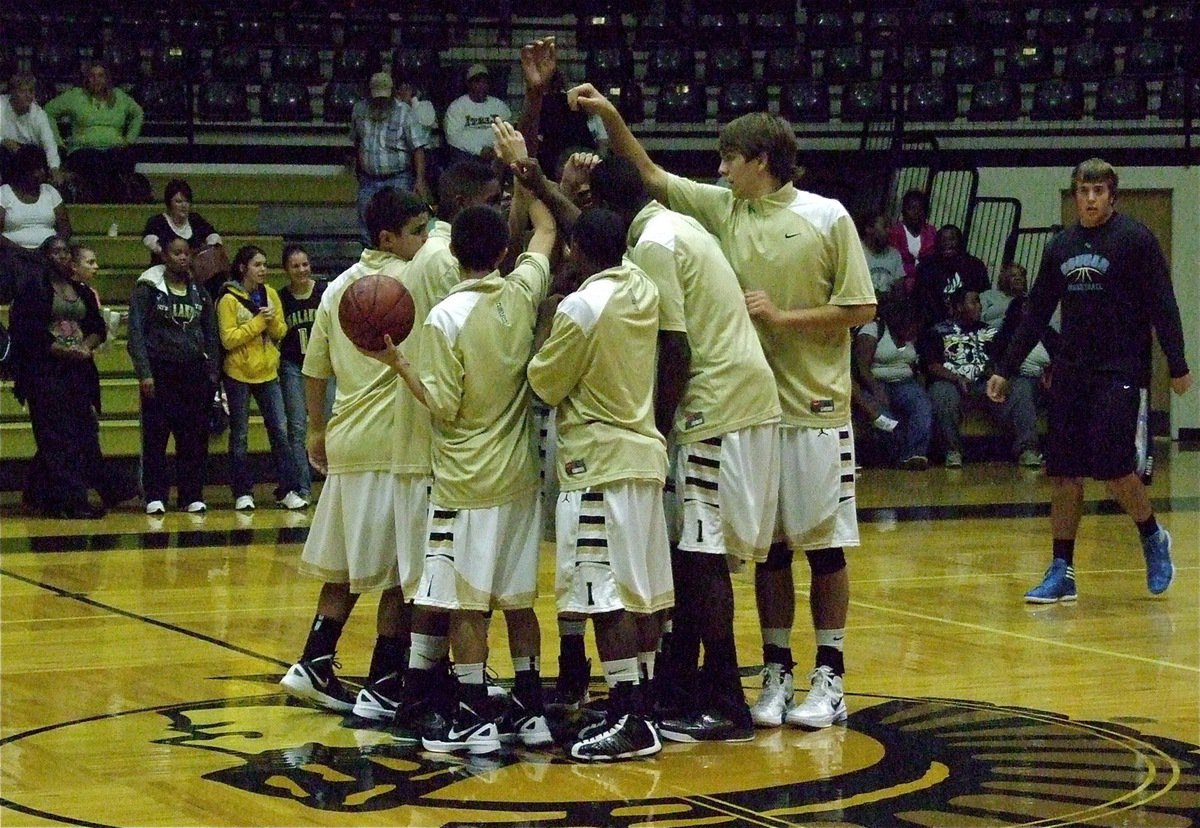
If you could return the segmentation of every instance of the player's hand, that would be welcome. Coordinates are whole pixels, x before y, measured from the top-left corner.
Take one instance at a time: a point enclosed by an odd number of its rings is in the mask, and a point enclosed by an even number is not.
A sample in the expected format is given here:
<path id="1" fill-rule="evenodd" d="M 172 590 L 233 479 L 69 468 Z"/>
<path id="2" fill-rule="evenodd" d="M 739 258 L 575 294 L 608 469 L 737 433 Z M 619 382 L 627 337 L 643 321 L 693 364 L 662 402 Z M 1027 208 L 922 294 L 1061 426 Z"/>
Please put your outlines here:
<path id="1" fill-rule="evenodd" d="M 770 299 L 765 291 L 755 290 L 744 293 L 748 313 L 753 318 L 771 324 L 775 324 L 780 320 L 781 312 Z"/>
<path id="2" fill-rule="evenodd" d="M 595 166 L 600 163 L 601 159 L 598 155 L 588 152 L 576 152 L 571 155 L 564 165 L 560 186 L 564 194 L 573 200 L 590 182 L 590 175 Z"/>
<path id="3" fill-rule="evenodd" d="M 153 378 L 139 379 L 139 388 L 140 394 L 143 399 L 155 399 L 155 382 Z"/>
<path id="4" fill-rule="evenodd" d="M 994 373 L 987 381 L 986 392 L 989 399 L 994 402 L 998 403 L 1002 403 L 1007 399 L 1009 387 L 1009 383 L 1007 379 Z"/>
<path id="5" fill-rule="evenodd" d="M 496 157 L 507 166 L 529 157 L 524 135 L 509 123 L 497 117 L 493 119 L 492 128 L 494 140 L 493 147 Z"/>
<path id="6" fill-rule="evenodd" d="M 579 109 L 588 114 L 600 114 L 607 110 L 615 111 L 615 106 L 589 82 L 574 87 L 567 92 L 569 108 L 573 110 Z"/>
<path id="7" fill-rule="evenodd" d="M 1193 382 L 1192 376 L 1190 372 L 1180 377 L 1171 378 L 1170 383 L 1173 392 L 1178 395 L 1186 393 L 1190 388 Z"/>
<path id="8" fill-rule="evenodd" d="M 401 351 L 400 347 L 395 344 L 389 334 L 384 334 L 385 347 L 377 351 L 371 351 L 356 346 L 358 351 L 365 356 L 380 362 L 389 367 L 399 372 L 411 365 Z"/>
<path id="9" fill-rule="evenodd" d="M 548 182 L 538 161 L 533 158 L 523 158 L 509 165 L 517 180 L 537 198 L 542 199 L 547 193 Z"/>
<path id="10" fill-rule="evenodd" d="M 520 57 L 521 68 L 526 88 L 540 91 L 545 89 L 556 68 L 556 45 L 554 36 L 548 36 L 525 45 L 521 50 Z"/>
<path id="11" fill-rule="evenodd" d="M 310 428 L 306 438 L 306 445 L 308 460 L 311 466 L 323 475 L 327 474 L 328 463 L 325 442 L 325 431 L 315 431 Z"/>

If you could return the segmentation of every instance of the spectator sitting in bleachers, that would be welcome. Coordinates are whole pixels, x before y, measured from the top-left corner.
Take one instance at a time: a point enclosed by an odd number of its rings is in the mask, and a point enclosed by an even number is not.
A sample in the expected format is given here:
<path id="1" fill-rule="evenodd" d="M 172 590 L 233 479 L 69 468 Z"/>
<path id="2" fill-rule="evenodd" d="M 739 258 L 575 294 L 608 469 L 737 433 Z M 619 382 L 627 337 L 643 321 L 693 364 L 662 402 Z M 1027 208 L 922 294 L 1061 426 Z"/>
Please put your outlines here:
<path id="1" fill-rule="evenodd" d="M 884 447 L 889 462 L 907 470 L 924 470 L 927 466 L 932 424 L 931 403 L 918 373 L 919 365 L 915 342 L 919 327 L 911 302 L 902 296 L 880 303 L 877 319 L 857 330 L 853 347 L 853 359 L 855 372 L 854 399 L 856 407 L 865 412 Z"/>
<path id="2" fill-rule="evenodd" d="M 61 181 L 60 159 L 56 138 L 45 111 L 36 102 L 37 85 L 34 75 L 17 73 L 9 80 L 9 94 L 0 96 L 0 183 L 9 181 L 12 160 L 19 147 L 25 145 L 40 146 L 44 152 L 48 163 L 51 179 L 56 184 Z"/>
<path id="3" fill-rule="evenodd" d="M 59 145 L 65 145 L 67 152 L 63 165 L 69 171 L 79 176 L 84 200 L 108 203 L 140 200 L 131 196 L 139 189 L 134 184 L 135 158 L 131 147 L 140 135 L 144 114 L 141 106 L 123 90 L 112 85 L 106 65 L 100 62 L 92 62 L 85 69 L 83 84 L 67 90 L 48 102 L 44 108 Z M 59 118 L 66 118 L 71 128 L 70 137 L 64 142 L 58 131 Z"/>
<path id="4" fill-rule="evenodd" d="M 925 327 L 935 324 L 949 317 L 948 296 L 959 290 L 975 291 L 976 297 L 991 286 L 986 266 L 981 260 L 965 251 L 961 228 L 947 223 L 937 234 L 936 253 L 924 258 L 918 266 L 914 296 Z"/>
<path id="5" fill-rule="evenodd" d="M 904 194 L 901 204 L 901 219 L 892 226 L 889 233 L 889 242 L 901 255 L 905 273 L 905 290 L 910 296 L 915 288 L 917 267 L 921 260 L 934 252 L 936 241 L 936 229 L 928 222 L 929 198 L 925 192 L 917 189 L 911 189 Z"/>
<path id="6" fill-rule="evenodd" d="M 443 131 L 450 155 L 447 159 L 447 167 L 460 160 L 469 159 L 490 161 L 494 154 L 492 124 L 495 117 L 512 122 L 511 108 L 502 100 L 489 94 L 490 84 L 490 74 L 486 65 L 476 62 L 468 68 L 466 75 L 467 93 L 452 101 L 447 108 L 443 121 Z"/>
<path id="7" fill-rule="evenodd" d="M 47 181 L 49 173 L 45 154 L 39 146 L 26 144 L 20 146 L 13 156 L 10 182 L 0 186 L 0 244 L 19 246 L 28 249 L 37 249 L 46 239 L 57 235 L 64 239 L 70 239 L 72 230 L 66 207 L 58 190 Z"/>
<path id="8" fill-rule="evenodd" d="M 950 317 L 937 323 L 925 331 L 918 343 L 918 351 L 930 382 L 928 392 L 932 403 L 935 445 L 943 452 L 946 468 L 961 468 L 964 460 L 960 430 L 964 407 L 978 407 L 1005 424 L 1013 437 L 1013 454 L 1023 466 L 1038 466 L 1042 462 L 1037 450 L 1036 413 L 1030 387 L 1015 384 L 1004 403 L 995 403 L 988 399 L 985 389 L 992 359 L 992 344 L 998 332 L 980 321 L 980 305 L 977 290 L 959 289 L 949 295 Z"/>
<path id="9" fill-rule="evenodd" d="M 981 320 L 995 329 L 1000 329 L 1013 300 L 1018 297 L 1024 297 L 1027 293 L 1027 271 L 1023 266 L 1011 261 L 1001 269 L 996 287 L 983 291 L 980 295 L 982 310 Z"/>
<path id="10" fill-rule="evenodd" d="M 876 295 L 881 304 L 894 296 L 903 295 L 903 286 L 905 274 L 901 253 L 889 243 L 889 233 L 885 219 L 880 213 L 859 216 L 858 227 Z"/>
<path id="11" fill-rule="evenodd" d="M 194 254 L 208 246 L 220 245 L 222 241 L 217 231 L 200 213 L 192 209 L 193 193 L 188 183 L 181 179 L 174 179 L 165 184 L 163 199 L 165 210 L 148 218 L 143 233 L 143 242 L 150 252 L 151 265 L 162 263 L 164 250 L 174 238 L 185 239 Z"/>

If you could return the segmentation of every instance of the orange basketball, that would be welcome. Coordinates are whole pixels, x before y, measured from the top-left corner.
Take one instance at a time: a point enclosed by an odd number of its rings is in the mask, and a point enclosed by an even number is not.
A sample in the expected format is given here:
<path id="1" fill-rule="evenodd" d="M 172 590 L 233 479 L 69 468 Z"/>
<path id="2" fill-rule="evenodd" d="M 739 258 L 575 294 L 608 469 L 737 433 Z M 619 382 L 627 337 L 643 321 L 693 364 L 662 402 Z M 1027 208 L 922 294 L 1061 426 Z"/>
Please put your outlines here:
<path id="1" fill-rule="evenodd" d="M 354 282 L 343 294 L 339 303 L 338 313 L 339 323 L 347 336 L 357 347 L 370 351 L 379 351 L 385 348 L 384 335 L 390 335 L 394 343 L 398 343 L 408 336 L 414 324 L 415 307 L 412 296 L 401 282 L 388 276 L 376 274 L 364 277 Z"/>

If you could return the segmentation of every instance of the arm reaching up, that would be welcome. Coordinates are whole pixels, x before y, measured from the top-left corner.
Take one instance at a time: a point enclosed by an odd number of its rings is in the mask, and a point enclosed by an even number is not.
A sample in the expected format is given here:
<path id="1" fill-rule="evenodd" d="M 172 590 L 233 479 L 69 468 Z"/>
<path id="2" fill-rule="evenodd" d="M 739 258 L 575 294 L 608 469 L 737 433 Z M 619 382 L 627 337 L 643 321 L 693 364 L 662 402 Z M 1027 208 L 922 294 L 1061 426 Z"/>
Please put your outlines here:
<path id="1" fill-rule="evenodd" d="M 568 90 L 568 102 L 572 109 L 581 109 L 589 115 L 594 114 L 600 117 L 608 136 L 611 151 L 631 161 L 637 169 L 650 195 L 664 204 L 668 203 L 667 194 L 668 174 L 651 159 L 645 149 L 634 136 L 613 103 L 605 97 L 591 84 L 585 83 Z"/>

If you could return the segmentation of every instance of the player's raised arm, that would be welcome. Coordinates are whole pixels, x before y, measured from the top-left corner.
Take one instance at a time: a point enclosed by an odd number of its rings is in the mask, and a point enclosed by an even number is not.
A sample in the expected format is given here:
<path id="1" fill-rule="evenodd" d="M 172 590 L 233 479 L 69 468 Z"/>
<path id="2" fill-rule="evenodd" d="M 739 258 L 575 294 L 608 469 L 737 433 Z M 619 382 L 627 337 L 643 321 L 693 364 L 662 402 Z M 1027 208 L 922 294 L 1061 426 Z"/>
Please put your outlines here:
<path id="1" fill-rule="evenodd" d="M 645 149 L 635 137 L 613 103 L 604 96 L 591 83 L 585 83 L 568 90 L 568 102 L 571 107 L 581 109 L 589 115 L 595 114 L 600 117 L 608 134 L 611 152 L 630 160 L 636 167 L 651 196 L 660 202 L 667 203 L 667 173 L 651 159 Z"/>

